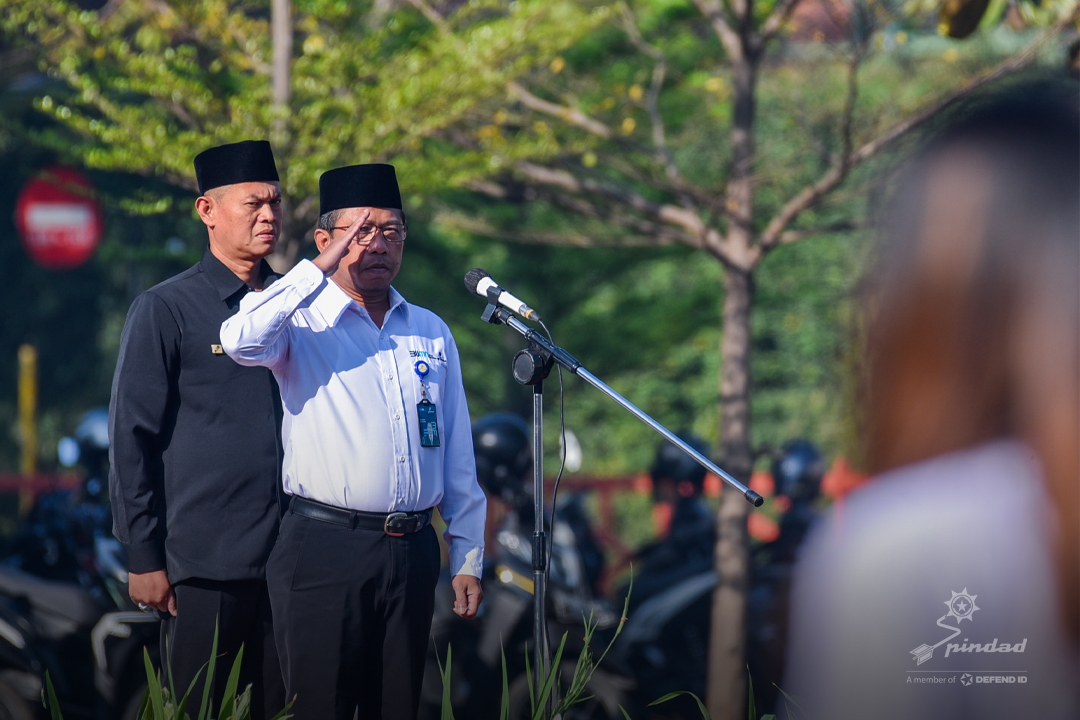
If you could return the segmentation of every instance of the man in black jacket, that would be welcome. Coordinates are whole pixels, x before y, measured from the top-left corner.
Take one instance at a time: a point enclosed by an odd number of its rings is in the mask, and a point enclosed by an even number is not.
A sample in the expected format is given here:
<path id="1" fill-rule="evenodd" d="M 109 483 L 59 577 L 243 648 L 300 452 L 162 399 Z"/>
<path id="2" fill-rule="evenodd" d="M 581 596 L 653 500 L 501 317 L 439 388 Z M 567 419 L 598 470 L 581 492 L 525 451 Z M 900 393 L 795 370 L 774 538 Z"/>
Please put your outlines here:
<path id="1" fill-rule="evenodd" d="M 123 332 L 110 405 L 111 474 L 110 485 L 115 535 L 127 550 L 132 601 L 162 614 L 162 663 L 170 666 L 180 696 L 210 658 L 215 626 L 219 626 L 219 656 L 214 682 L 215 707 L 220 707 L 226 676 L 241 645 L 245 648 L 240 688 L 252 682 L 252 718 L 270 717 L 284 706 L 284 688 L 273 638 L 271 614 L 265 579 L 265 564 L 275 541 L 285 499 L 281 489 L 280 394 L 269 369 L 236 365 L 220 348 L 219 329 L 247 292 L 261 290 L 276 278 L 263 258 L 272 252 L 280 232 L 281 196 L 272 150 L 266 141 L 247 141 L 209 149 L 194 158 L 200 193 L 195 206 L 208 231 L 209 245 L 199 264 L 139 295 L 131 305 Z"/>

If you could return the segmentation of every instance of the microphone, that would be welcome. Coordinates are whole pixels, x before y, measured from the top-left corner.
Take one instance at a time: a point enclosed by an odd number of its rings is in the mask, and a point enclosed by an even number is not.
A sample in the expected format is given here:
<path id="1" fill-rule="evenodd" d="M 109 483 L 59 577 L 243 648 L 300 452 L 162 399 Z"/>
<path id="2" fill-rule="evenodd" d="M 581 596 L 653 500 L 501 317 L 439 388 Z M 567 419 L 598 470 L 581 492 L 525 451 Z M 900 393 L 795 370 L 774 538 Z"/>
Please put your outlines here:
<path id="1" fill-rule="evenodd" d="M 497 303 L 511 311 L 528 319 L 539 322 L 541 317 L 531 308 L 522 301 L 499 287 L 485 270 L 478 268 L 474 268 L 467 273 L 464 280 L 466 288 L 471 292 L 486 298 L 490 289 L 497 292 Z"/>

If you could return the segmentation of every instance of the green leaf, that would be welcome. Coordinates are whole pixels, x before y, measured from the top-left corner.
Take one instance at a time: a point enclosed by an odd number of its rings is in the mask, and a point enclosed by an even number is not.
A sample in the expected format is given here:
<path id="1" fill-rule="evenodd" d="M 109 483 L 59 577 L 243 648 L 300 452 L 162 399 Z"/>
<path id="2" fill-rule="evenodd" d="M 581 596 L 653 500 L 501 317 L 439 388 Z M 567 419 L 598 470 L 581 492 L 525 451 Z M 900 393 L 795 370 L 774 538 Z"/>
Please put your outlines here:
<path id="1" fill-rule="evenodd" d="M 774 687 L 784 696 L 785 700 L 786 715 L 793 720 L 796 718 L 796 714 L 790 710 L 790 707 L 786 704 L 789 702 L 797 708 L 801 713 L 803 710 L 795 697 L 789 694 L 773 682 Z"/>
<path id="2" fill-rule="evenodd" d="M 536 703 L 533 680 L 533 674 L 530 666 L 529 653 L 526 649 L 525 657 L 526 675 L 527 686 L 529 691 L 530 705 L 530 711 L 535 712 L 537 707 Z"/>
<path id="3" fill-rule="evenodd" d="M 153 720 L 152 713 L 152 709 L 150 705 L 150 696 L 148 690 L 143 696 L 138 715 L 138 720 Z"/>
<path id="4" fill-rule="evenodd" d="M 447 659 L 445 669 L 439 659 L 437 649 L 436 650 L 436 658 L 442 682 L 442 689 L 441 720 L 454 720 L 450 691 L 452 647 L 448 644 L 447 649 Z"/>
<path id="5" fill-rule="evenodd" d="M 221 712 L 219 720 L 241 720 L 237 713 L 237 699 L 236 695 L 244 652 L 244 647 L 242 643 L 239 649 L 230 671 L 223 696 Z M 229 708 L 226 714 L 226 706 Z"/>
<path id="6" fill-rule="evenodd" d="M 212 710 L 210 699 L 211 690 L 216 666 L 219 630 L 218 623 L 218 619 L 215 622 L 215 631 L 212 645 L 211 656 L 208 662 L 207 673 L 199 714 L 197 720 L 210 720 L 210 714 Z"/>
<path id="7" fill-rule="evenodd" d="M 287 713 L 292 708 L 293 701 L 289 701 L 284 708 L 275 715 L 273 717 L 271 720 L 287 720 L 293 716 Z"/>
<path id="8" fill-rule="evenodd" d="M 694 693 L 687 691 L 678 691 L 667 694 L 647 705 L 652 706 L 664 703 L 680 696 L 687 695 L 693 698 L 697 704 L 702 716 L 706 720 L 712 720 L 710 714 L 702 701 Z"/>
<path id="9" fill-rule="evenodd" d="M 748 689 L 748 694 L 749 720 L 758 720 L 753 689 L 752 677 L 750 675 L 748 666 L 747 665 Z"/>
<path id="10" fill-rule="evenodd" d="M 620 704 L 619 708 L 625 720 L 631 720 L 631 719 L 627 711 Z"/>
<path id="11" fill-rule="evenodd" d="M 509 714 L 510 710 L 509 705 L 508 676 L 505 653 L 502 642 L 502 638 L 500 636 L 500 650 L 502 670 L 502 694 L 500 706 L 500 720 L 509 720 Z"/>
<path id="12" fill-rule="evenodd" d="M 544 715 L 544 711 L 548 703 L 551 699 L 552 689 L 558 674 L 556 670 L 560 665 L 562 655 L 564 651 L 568 633 L 564 633 L 551 664 L 546 670 L 543 686 L 540 691 L 537 704 L 532 716 L 532 720 L 542 720 Z"/>
<path id="13" fill-rule="evenodd" d="M 176 690 L 176 686 L 170 662 L 165 669 L 167 674 L 172 701 L 175 703 L 177 698 L 179 697 Z M 169 639 L 166 635 L 165 640 L 166 650 L 165 657 L 171 658 L 171 654 L 169 651 Z M 176 720 L 184 720 L 184 716 L 181 712 L 176 715 Z"/>
<path id="14" fill-rule="evenodd" d="M 52 720 L 62 720 L 62 716 L 59 705 L 51 679 L 50 673 L 46 670 L 46 688 L 48 701 L 46 705 L 49 710 Z"/>
<path id="15" fill-rule="evenodd" d="M 154 720 L 166 720 L 162 688 L 157 674 L 155 671 L 148 652 L 144 646 L 144 665 L 147 677 L 148 685 L 148 693 L 153 714 Z"/>

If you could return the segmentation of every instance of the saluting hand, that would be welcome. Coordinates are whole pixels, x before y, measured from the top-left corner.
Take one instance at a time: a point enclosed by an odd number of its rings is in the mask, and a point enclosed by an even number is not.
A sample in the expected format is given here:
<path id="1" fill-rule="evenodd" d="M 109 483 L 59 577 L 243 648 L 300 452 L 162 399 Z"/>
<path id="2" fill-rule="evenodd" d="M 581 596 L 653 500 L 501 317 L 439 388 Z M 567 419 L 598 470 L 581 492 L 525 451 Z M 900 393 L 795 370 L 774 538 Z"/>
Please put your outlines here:
<path id="1" fill-rule="evenodd" d="M 459 574 L 453 577 L 452 584 L 455 594 L 454 612 L 464 619 L 471 619 L 475 617 L 483 597 L 483 593 L 479 579 L 470 575 Z"/>
<path id="2" fill-rule="evenodd" d="M 368 220 L 370 216 L 370 210 L 364 210 L 358 217 L 356 221 L 337 237 L 333 237 L 333 231 L 317 230 L 316 244 L 321 247 L 321 252 L 312 262 L 327 276 L 333 275 L 337 270 L 341 261 L 348 253 L 361 228 Z"/>
<path id="3" fill-rule="evenodd" d="M 129 573 L 129 594 L 133 602 L 153 608 L 161 612 L 167 612 L 174 616 L 178 615 L 175 595 L 165 570 L 159 570 L 146 573 Z"/>

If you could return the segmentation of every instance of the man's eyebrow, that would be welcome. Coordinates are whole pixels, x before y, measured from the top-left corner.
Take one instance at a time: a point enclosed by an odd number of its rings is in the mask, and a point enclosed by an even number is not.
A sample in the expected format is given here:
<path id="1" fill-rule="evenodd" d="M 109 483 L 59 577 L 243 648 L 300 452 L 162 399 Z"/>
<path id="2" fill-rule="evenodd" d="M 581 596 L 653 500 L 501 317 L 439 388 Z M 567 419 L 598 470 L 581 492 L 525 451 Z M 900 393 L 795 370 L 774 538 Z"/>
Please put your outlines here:
<path id="1" fill-rule="evenodd" d="M 244 200 L 262 200 L 267 199 L 265 195 L 256 193 L 250 193 Z M 277 199 L 281 197 L 281 195 L 278 191 L 277 193 L 272 193 L 269 197 L 270 200 Z"/>

